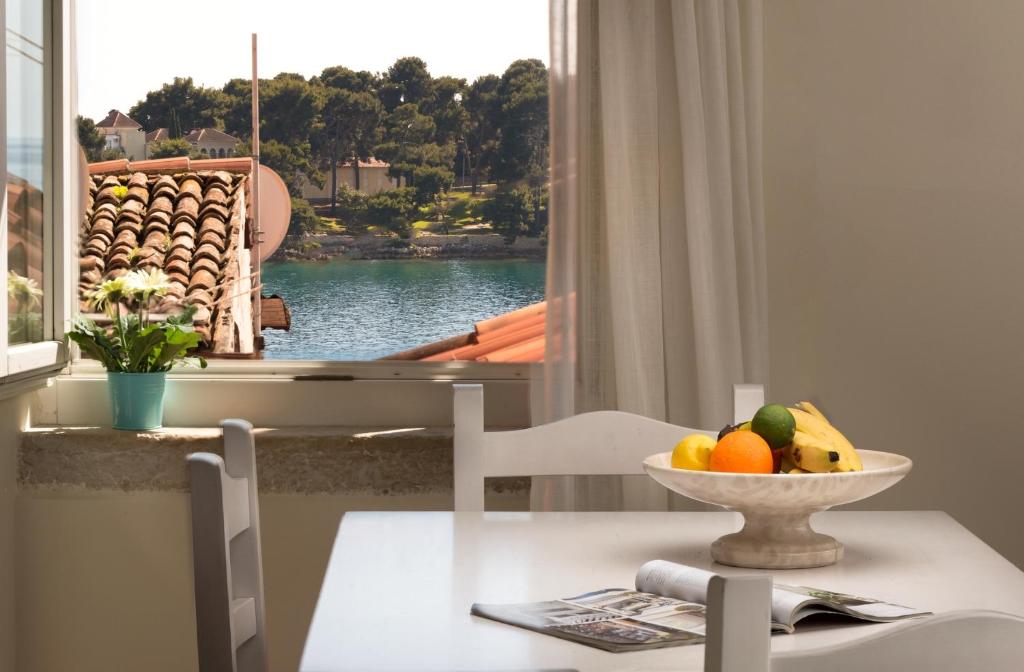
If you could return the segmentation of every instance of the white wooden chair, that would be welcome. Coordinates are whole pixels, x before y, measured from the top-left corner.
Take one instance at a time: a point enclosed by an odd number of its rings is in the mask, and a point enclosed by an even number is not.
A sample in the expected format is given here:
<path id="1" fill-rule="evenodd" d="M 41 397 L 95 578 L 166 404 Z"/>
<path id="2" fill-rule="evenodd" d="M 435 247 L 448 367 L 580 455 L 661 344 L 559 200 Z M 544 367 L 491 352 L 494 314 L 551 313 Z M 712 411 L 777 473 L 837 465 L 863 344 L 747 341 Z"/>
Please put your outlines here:
<path id="1" fill-rule="evenodd" d="M 581 414 L 552 423 L 521 430 L 494 432 L 484 432 L 483 387 L 478 384 L 455 384 L 454 392 L 454 510 L 459 511 L 484 510 L 484 477 L 519 476 L 617 475 L 643 474 L 642 460 L 653 453 L 668 450 L 688 434 L 703 433 L 715 438 L 719 430 L 701 430 L 678 426 L 621 411 L 600 411 Z M 735 385 L 734 390 L 734 421 L 748 421 L 764 401 L 764 390 L 762 385 Z"/>
<path id="2" fill-rule="evenodd" d="M 918 670 L 932 672 L 1017 672 L 1024 669 L 1024 618 L 999 612 L 975 610 L 951 612 L 902 622 L 891 628 L 846 643 L 814 649 L 770 654 L 769 637 L 772 578 L 767 575 L 713 577 L 708 588 L 705 672 L 902 672 Z"/>
<path id="3" fill-rule="evenodd" d="M 251 424 L 243 420 L 223 420 L 221 424 L 224 440 L 224 458 L 211 453 L 192 453 L 187 458 L 190 472 L 195 595 L 199 668 L 201 672 L 267 672 L 264 615 L 264 601 L 254 442 Z"/>

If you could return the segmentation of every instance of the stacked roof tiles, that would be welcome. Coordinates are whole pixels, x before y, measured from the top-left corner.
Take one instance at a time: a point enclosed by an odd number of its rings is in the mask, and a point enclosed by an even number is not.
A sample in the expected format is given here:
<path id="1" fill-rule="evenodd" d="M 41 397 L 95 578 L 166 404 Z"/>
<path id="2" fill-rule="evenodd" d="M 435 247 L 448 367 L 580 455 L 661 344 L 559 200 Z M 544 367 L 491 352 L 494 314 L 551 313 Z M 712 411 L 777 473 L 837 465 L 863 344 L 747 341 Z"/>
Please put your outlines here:
<path id="1" fill-rule="evenodd" d="M 174 313 L 186 304 L 197 304 L 196 327 L 209 346 L 221 341 L 214 332 L 220 324 L 229 329 L 231 320 L 220 319 L 232 297 L 235 282 L 248 275 L 248 256 L 243 250 L 243 194 L 249 175 L 220 169 L 194 170 L 205 164 L 229 163 L 196 161 L 190 166 L 186 158 L 177 163 L 164 161 L 92 164 L 86 213 L 81 230 L 79 297 L 84 311 L 89 311 L 88 294 L 102 281 L 136 269 L 162 269 L 170 278 L 173 287 L 154 309 L 158 313 Z M 244 270 L 239 258 L 245 257 Z"/>
<path id="2" fill-rule="evenodd" d="M 540 362 L 544 360 L 546 317 L 546 302 L 540 302 L 520 309 L 478 322 L 474 326 L 474 331 L 418 347 L 384 358 L 391 360 L 447 361 L 513 362 Z"/>

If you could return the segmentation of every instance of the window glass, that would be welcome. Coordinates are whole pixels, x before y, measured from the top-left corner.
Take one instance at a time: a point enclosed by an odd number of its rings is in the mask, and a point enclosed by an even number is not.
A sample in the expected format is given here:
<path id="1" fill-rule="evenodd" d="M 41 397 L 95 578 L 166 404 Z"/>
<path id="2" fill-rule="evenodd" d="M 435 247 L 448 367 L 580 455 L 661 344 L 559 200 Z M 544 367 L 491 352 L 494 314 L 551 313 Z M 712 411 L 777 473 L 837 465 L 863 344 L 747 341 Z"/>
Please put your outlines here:
<path id="1" fill-rule="evenodd" d="M 8 319 L 9 343 L 14 344 L 43 340 L 44 245 L 44 110 L 45 58 L 44 4 L 38 0 L 6 0 L 6 107 L 8 230 Z"/>
<path id="2" fill-rule="evenodd" d="M 433 0 L 429 3 L 401 0 L 392 4 L 292 0 L 286 13 L 269 3 L 249 3 L 241 14 L 238 3 L 182 0 L 170 14 L 156 4 L 142 3 L 117 19 L 124 35 L 146 34 L 146 58 L 125 58 L 123 42 L 109 39 L 107 1 L 81 0 L 76 4 L 79 77 L 80 142 L 92 164 L 94 194 L 144 178 L 152 188 L 168 158 L 197 175 L 198 213 L 178 212 L 183 200 L 174 200 L 166 226 L 170 242 L 156 254 L 117 258 L 115 241 L 81 284 L 82 293 L 112 274 L 159 259 L 168 274 L 180 280 L 182 301 L 206 300 L 197 318 L 211 325 L 234 323 L 239 335 L 233 342 L 264 345 L 262 352 L 245 352 L 228 338 L 205 342 L 206 354 L 301 360 L 373 360 L 381 358 L 430 361 L 533 362 L 543 357 L 548 178 L 548 0 Z M 258 33 L 261 162 L 279 177 L 259 184 L 262 266 L 241 257 L 228 229 L 217 251 L 204 246 L 204 233 L 225 228 L 204 221 L 218 210 L 209 203 L 207 171 L 245 172 L 245 163 L 226 159 L 252 156 L 251 33 Z M 197 15 L 220 28 L 216 42 L 198 50 L 180 48 Z M 150 188 L 142 230 L 126 244 L 145 248 L 156 196 Z M 232 279 L 252 277 L 264 298 L 257 307 L 241 299 L 249 290 L 232 285 Z M 230 202 L 249 197 L 244 189 L 227 195 Z M 379 24 L 386 14 L 388 26 L 385 40 Z M 129 168 L 112 160 L 131 159 Z"/>

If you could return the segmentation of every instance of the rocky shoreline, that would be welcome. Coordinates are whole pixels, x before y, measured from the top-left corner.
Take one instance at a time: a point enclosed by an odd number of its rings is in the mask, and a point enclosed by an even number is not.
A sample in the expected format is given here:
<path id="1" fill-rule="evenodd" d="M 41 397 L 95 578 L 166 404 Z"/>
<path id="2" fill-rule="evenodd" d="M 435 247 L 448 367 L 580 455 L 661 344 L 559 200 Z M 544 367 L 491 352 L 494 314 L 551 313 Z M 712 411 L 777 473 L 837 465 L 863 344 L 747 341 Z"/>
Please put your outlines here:
<path id="1" fill-rule="evenodd" d="M 518 258 L 543 259 L 546 255 L 546 241 L 542 239 L 521 237 L 510 243 L 498 234 L 464 234 L 448 235 L 424 234 L 408 239 L 369 235 L 357 236 L 330 234 L 315 234 L 301 237 L 288 237 L 277 252 L 270 259 L 274 261 L 294 260 L 311 261 L 328 261 L 337 259 L 354 260 L 451 259 L 511 259 Z"/>

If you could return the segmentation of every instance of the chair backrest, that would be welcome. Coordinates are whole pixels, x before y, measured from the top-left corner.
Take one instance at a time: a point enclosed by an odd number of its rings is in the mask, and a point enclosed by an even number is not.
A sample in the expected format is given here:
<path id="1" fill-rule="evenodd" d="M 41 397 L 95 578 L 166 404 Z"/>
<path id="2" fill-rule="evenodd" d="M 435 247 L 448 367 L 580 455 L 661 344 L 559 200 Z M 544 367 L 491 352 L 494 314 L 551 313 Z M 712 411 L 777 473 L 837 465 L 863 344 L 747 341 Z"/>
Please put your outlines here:
<path id="1" fill-rule="evenodd" d="M 770 672 L 817 672 L 821 670 L 832 672 L 904 672 L 908 670 L 926 670 L 930 672 L 962 672 L 972 670 L 991 672 L 1017 672 L 1024 668 L 1024 618 L 1000 612 L 976 610 L 963 610 L 910 620 L 868 636 L 838 645 L 809 650 L 778 653 L 771 657 Z"/>
<path id="2" fill-rule="evenodd" d="M 771 595 L 773 582 L 771 575 L 750 575 L 727 577 L 716 575 L 709 580 L 706 604 L 706 617 L 705 672 L 767 672 L 770 652 L 771 620 Z"/>
<path id="3" fill-rule="evenodd" d="M 267 672 L 260 531 L 254 442 L 251 424 L 243 420 L 223 420 L 221 424 L 224 440 L 224 458 L 211 453 L 192 453 L 187 458 L 190 472 L 195 595 L 199 672 Z"/>
<path id="4" fill-rule="evenodd" d="M 906 621 L 864 637 L 831 646 L 770 654 L 769 641 L 772 579 L 769 575 L 715 576 L 709 582 L 706 613 L 707 623 L 704 671 L 709 672 L 866 672 L 905 672 L 909 670 L 927 670 L 931 672 L 963 672 L 969 670 L 984 670 L 988 672 L 1009 672 L 1024 669 L 1024 618 L 994 611 L 957 611 Z"/>
<path id="5" fill-rule="evenodd" d="M 715 437 L 719 431 L 687 428 L 620 411 L 597 411 L 522 430 L 485 432 L 483 387 L 478 384 L 455 384 L 454 388 L 454 510 L 484 510 L 484 477 L 504 476 L 622 475 L 643 473 L 642 460 L 653 453 L 668 450 L 688 434 L 701 433 Z M 748 420 L 763 402 L 763 387 L 759 385 L 736 385 L 734 391 L 734 420 Z"/>

